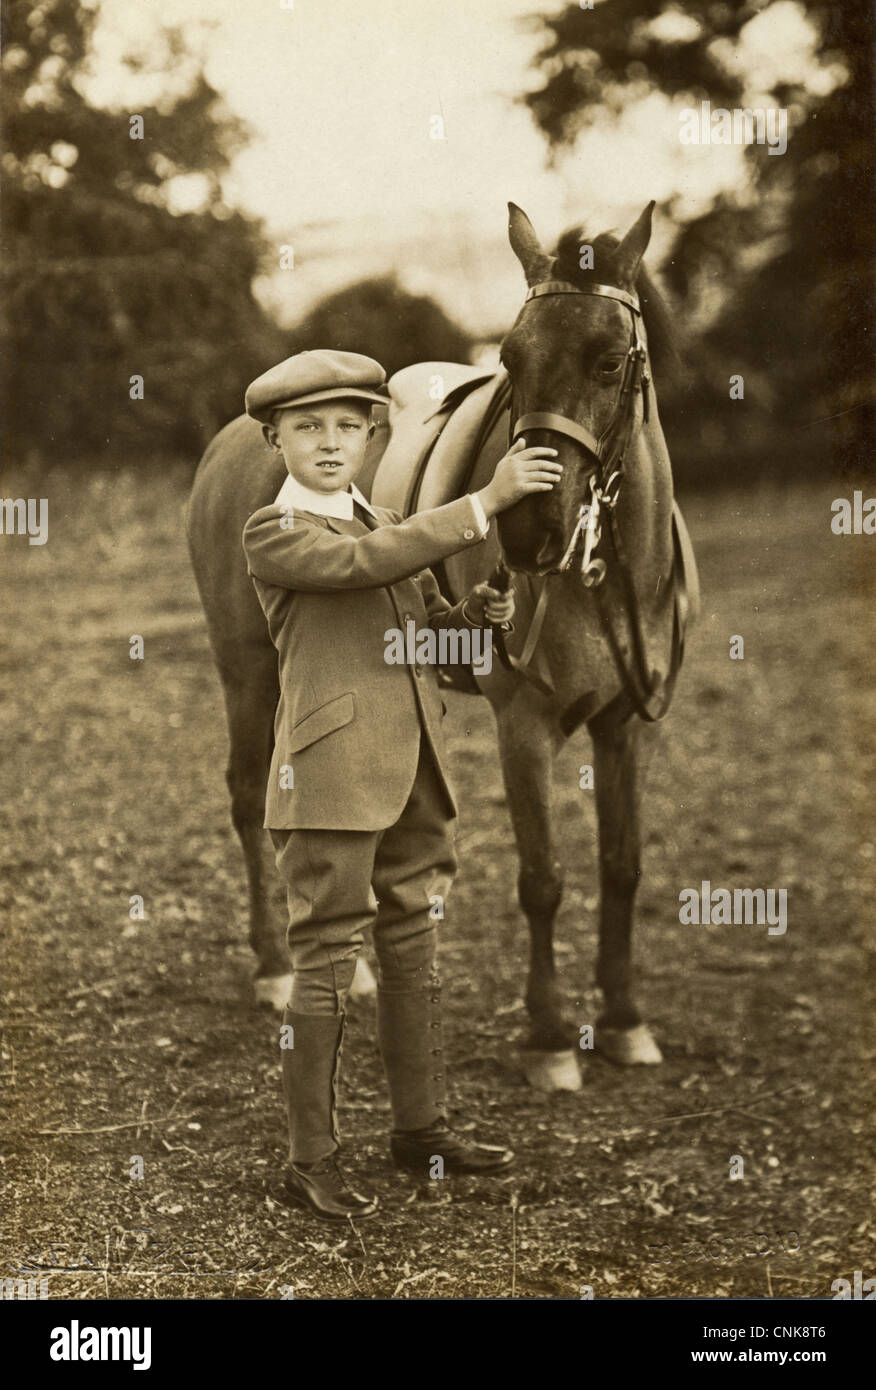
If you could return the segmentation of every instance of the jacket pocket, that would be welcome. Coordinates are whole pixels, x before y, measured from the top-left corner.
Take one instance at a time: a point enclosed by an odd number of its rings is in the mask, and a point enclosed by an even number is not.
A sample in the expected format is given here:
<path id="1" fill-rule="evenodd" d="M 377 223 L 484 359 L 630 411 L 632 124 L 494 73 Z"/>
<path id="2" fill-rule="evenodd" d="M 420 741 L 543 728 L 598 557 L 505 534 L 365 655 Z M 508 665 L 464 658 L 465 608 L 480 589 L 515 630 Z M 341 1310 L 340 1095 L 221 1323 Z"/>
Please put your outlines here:
<path id="1" fill-rule="evenodd" d="M 294 725 L 286 744 L 289 753 L 292 754 L 309 746 L 320 739 L 350 723 L 354 716 L 354 706 L 353 693 L 349 692 L 334 698 L 312 711 Z"/>

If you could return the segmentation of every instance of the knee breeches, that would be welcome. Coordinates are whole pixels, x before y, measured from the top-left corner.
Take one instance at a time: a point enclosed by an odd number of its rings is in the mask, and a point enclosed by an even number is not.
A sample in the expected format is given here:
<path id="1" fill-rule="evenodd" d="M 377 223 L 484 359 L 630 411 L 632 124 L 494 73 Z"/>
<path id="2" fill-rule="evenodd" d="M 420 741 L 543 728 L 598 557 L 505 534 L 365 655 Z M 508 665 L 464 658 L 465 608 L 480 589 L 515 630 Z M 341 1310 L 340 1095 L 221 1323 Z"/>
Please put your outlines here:
<path id="1" fill-rule="evenodd" d="M 397 823 L 382 831 L 271 830 L 277 864 L 286 884 L 289 915 L 287 938 L 292 962 L 293 982 L 289 1006 L 300 1014 L 334 1014 L 342 1012 L 367 927 L 372 927 L 380 987 L 393 993 L 426 987 L 435 976 L 437 925 L 457 867 L 453 843 L 455 821 L 447 818 L 433 760 L 425 740 L 421 740 L 419 763 L 411 794 Z"/>

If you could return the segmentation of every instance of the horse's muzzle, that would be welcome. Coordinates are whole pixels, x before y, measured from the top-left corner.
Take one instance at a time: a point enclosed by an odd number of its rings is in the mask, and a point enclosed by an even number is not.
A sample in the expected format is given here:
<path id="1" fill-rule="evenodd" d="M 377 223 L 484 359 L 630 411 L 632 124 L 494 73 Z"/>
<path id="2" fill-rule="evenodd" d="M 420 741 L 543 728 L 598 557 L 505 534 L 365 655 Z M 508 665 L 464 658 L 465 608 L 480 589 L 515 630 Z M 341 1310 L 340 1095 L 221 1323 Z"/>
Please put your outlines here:
<path id="1" fill-rule="evenodd" d="M 504 539 L 502 545 L 503 552 L 506 562 L 511 570 L 539 576 L 557 572 L 565 549 L 565 542 L 562 532 L 557 528 L 552 527 L 537 539 L 537 545 L 516 543 L 509 539 Z"/>

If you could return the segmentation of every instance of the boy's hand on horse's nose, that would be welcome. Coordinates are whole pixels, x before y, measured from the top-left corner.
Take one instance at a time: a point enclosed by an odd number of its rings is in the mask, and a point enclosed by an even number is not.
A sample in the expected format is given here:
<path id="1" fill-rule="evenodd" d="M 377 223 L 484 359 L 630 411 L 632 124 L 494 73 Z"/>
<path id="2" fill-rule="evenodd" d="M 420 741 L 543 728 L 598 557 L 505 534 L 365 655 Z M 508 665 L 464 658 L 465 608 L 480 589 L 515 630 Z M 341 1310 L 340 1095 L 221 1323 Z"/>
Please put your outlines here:
<path id="1" fill-rule="evenodd" d="M 563 466 L 556 460 L 557 450 L 546 446 L 527 447 L 525 438 L 520 437 L 498 463 L 491 482 L 478 494 L 488 517 L 504 510 L 531 493 L 550 490 L 562 474 Z"/>
<path id="2" fill-rule="evenodd" d="M 487 583 L 480 583 L 473 588 L 465 603 L 466 613 L 473 622 L 483 626 L 485 621 L 491 624 L 500 624 L 511 621 L 515 608 L 512 589 L 503 592 L 494 588 Z"/>

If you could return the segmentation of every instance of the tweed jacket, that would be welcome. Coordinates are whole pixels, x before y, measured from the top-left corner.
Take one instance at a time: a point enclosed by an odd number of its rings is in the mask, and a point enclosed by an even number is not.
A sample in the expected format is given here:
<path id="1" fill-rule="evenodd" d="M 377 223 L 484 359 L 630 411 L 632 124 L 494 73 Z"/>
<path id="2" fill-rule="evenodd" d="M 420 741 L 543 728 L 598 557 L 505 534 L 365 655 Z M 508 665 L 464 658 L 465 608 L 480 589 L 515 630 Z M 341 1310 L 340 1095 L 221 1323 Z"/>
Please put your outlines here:
<path id="1" fill-rule="evenodd" d="M 274 728 L 275 741 L 267 788 L 264 826 L 277 829 L 381 830 L 395 823 L 404 808 L 415 780 L 421 737 L 426 737 L 439 771 L 447 816 L 456 816 L 456 803 L 444 769 L 443 708 L 436 671 L 431 665 L 386 663 L 387 630 L 403 630 L 411 618 L 418 628 L 471 627 L 458 604 L 451 609 L 427 566 L 482 540 L 481 522 L 470 495 L 443 506 L 403 520 L 398 513 L 377 507 L 367 523 L 355 517 L 347 520 L 272 504 L 251 515 L 242 533 L 246 560 L 278 654 L 280 693 Z"/>

